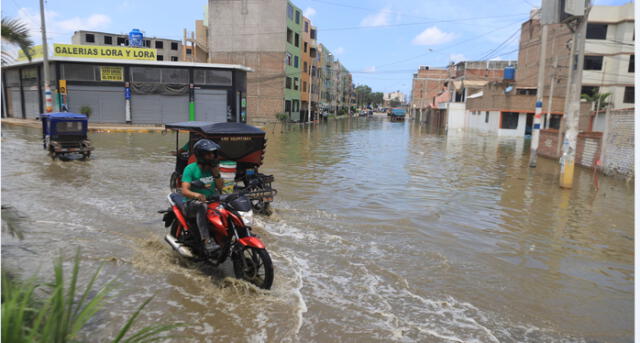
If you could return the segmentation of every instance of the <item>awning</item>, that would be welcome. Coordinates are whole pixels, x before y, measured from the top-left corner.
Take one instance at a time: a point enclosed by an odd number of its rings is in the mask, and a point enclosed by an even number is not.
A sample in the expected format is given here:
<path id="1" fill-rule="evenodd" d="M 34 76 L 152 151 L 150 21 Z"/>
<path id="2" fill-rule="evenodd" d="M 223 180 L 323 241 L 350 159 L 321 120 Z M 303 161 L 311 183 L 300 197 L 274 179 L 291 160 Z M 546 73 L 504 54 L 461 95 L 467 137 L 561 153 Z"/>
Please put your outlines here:
<path id="1" fill-rule="evenodd" d="M 489 81 L 479 80 L 464 80 L 463 83 L 465 88 L 481 88 L 485 86 L 488 82 Z"/>
<path id="2" fill-rule="evenodd" d="M 481 91 L 476 93 L 475 93 L 467 97 L 467 99 L 481 97 L 483 96 L 483 91 Z"/>

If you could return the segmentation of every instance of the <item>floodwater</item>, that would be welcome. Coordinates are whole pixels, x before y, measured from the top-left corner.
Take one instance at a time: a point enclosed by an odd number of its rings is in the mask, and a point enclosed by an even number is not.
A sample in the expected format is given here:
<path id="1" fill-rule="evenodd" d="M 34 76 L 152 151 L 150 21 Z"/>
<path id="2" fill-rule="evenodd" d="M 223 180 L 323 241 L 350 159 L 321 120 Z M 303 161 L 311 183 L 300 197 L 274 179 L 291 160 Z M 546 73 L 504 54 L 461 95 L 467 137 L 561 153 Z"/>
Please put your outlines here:
<path id="1" fill-rule="evenodd" d="M 558 188 L 558 163 L 540 157 L 537 169 L 528 168 L 528 144 L 525 140 L 469 135 L 437 135 L 414 123 L 390 123 L 384 118 L 359 118 L 312 126 L 268 126 L 267 154 L 262 172 L 275 175 L 278 191 L 272 217 L 259 217 L 257 232 L 266 243 L 277 270 L 272 291 L 262 291 L 229 277 L 230 265 L 212 269 L 187 262 L 178 257 L 163 240 L 165 230 L 156 211 L 167 207 L 168 182 L 173 166 L 174 135 L 155 133 L 90 133 L 96 149 L 91 161 L 53 162 L 42 148 L 38 129 L 2 126 L 2 203 L 22 215 L 23 240 L 2 233 L 2 267 L 50 278 L 52 259 L 62 253 L 69 261 L 77 248 L 82 248 L 82 283 L 100 263 L 105 263 L 101 281 L 117 278 L 119 287 L 85 333 L 93 341 L 107 341 L 146 298 L 156 295 L 140 318 L 141 325 L 185 321 L 189 326 L 178 331 L 176 342 L 633 342 L 634 262 L 634 184 L 602 176 L 595 191 L 592 172 L 577 168 L 572 191 Z"/>

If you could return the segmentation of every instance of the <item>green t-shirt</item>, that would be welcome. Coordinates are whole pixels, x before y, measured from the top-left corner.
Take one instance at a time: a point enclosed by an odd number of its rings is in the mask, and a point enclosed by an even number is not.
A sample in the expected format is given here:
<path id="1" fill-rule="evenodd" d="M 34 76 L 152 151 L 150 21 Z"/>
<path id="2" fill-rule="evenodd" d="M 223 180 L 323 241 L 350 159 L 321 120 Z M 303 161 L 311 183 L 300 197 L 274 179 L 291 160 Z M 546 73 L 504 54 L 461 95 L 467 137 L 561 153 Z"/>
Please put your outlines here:
<path id="1" fill-rule="evenodd" d="M 193 187 L 190 188 L 191 191 L 198 193 L 203 194 L 208 197 L 208 196 L 218 194 L 216 187 L 215 179 L 212 174 L 210 170 L 203 171 L 198 164 L 195 162 L 190 164 L 184 169 L 181 181 L 190 183 L 194 181 L 199 180 L 205 184 L 205 189 L 201 189 Z"/>

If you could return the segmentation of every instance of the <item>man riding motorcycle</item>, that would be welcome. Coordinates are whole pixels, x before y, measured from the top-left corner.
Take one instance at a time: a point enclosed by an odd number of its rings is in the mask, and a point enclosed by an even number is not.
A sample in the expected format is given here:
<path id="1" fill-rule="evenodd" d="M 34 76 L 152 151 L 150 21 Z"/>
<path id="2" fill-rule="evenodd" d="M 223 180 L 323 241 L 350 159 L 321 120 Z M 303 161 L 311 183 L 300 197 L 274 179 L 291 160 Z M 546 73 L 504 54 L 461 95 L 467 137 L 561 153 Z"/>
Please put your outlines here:
<path id="1" fill-rule="evenodd" d="M 210 139 L 201 139 L 194 144 L 193 151 L 197 161 L 190 164 L 183 170 L 181 191 L 182 195 L 189 199 L 186 203 L 186 212 L 188 217 L 196 217 L 198 228 L 206 253 L 210 255 L 214 254 L 220 247 L 210 236 L 209 223 L 206 216 L 207 212 L 207 206 L 206 202 L 207 198 L 220 193 L 223 187 L 224 183 L 221 178 L 218 166 L 218 151 L 222 148 Z M 191 188 L 191 183 L 199 180 L 206 186 L 203 188 Z"/>

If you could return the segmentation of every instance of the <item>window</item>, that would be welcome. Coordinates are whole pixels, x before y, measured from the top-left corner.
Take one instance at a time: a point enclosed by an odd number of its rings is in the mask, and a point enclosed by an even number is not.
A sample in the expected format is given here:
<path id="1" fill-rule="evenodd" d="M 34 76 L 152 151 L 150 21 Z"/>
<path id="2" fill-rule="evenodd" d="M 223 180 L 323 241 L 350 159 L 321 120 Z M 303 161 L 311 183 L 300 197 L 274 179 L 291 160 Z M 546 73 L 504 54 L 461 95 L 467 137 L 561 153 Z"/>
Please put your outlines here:
<path id="1" fill-rule="evenodd" d="M 606 38 L 608 25 L 606 24 L 592 23 L 588 23 L 587 26 L 586 38 L 589 39 L 596 39 L 605 40 Z"/>
<path id="2" fill-rule="evenodd" d="M 155 48 L 158 49 L 163 49 L 163 41 L 157 40 L 159 41 L 155 41 Z"/>
<path id="3" fill-rule="evenodd" d="M 292 81 L 290 77 L 286 77 L 285 86 L 285 88 L 290 89 L 291 89 L 291 81 Z"/>
<path id="4" fill-rule="evenodd" d="M 292 29 L 291 31 L 288 27 L 287 29 L 287 42 L 291 44 L 293 43 L 292 38 L 293 40 L 293 34 Z"/>
<path id="5" fill-rule="evenodd" d="M 288 52 L 287 51 L 285 58 L 285 64 L 289 66 L 293 65 L 292 64 L 292 55 Z"/>
<path id="6" fill-rule="evenodd" d="M 634 71 L 634 56 L 636 55 L 630 55 L 629 63 L 628 72 L 633 73 Z"/>
<path id="7" fill-rule="evenodd" d="M 304 42 L 303 47 L 305 48 L 303 49 L 305 53 L 307 52 L 307 48 L 308 46 L 307 42 Z"/>
<path id="8" fill-rule="evenodd" d="M 304 26 L 304 30 L 305 32 L 309 32 L 309 23 L 305 21 Z"/>
<path id="9" fill-rule="evenodd" d="M 193 54 L 192 53 L 192 49 L 191 48 L 187 48 L 186 50 L 186 54 L 189 55 Z"/>
<path id="10" fill-rule="evenodd" d="M 303 63 L 303 70 L 306 74 L 307 72 L 307 67 L 308 65 L 306 61 L 304 62 Z"/>
<path id="11" fill-rule="evenodd" d="M 300 12 L 296 10 L 295 15 L 295 20 L 296 24 L 300 24 Z"/>
<path id="12" fill-rule="evenodd" d="M 517 88 L 516 90 L 516 94 L 519 95 L 536 95 L 537 89 L 535 88 Z"/>
<path id="13" fill-rule="evenodd" d="M 595 56 L 585 55 L 584 64 L 584 70 L 601 70 L 602 68 L 603 60 L 603 56 Z"/>
<path id="14" fill-rule="evenodd" d="M 549 128 L 559 130 L 562 117 L 561 115 L 554 115 L 552 114 L 549 120 Z"/>
<path id="15" fill-rule="evenodd" d="M 88 43 L 93 43 L 95 42 L 95 38 L 94 34 L 86 34 L 85 37 L 85 41 Z"/>
<path id="16" fill-rule="evenodd" d="M 157 55 L 157 60 L 159 61 L 163 61 L 163 55 Z"/>
<path id="17" fill-rule="evenodd" d="M 307 92 L 307 82 L 303 81 L 303 92 Z"/>
<path id="18" fill-rule="evenodd" d="M 599 91 L 599 87 L 595 86 L 582 86 L 581 91 L 581 95 L 586 95 L 591 97 L 595 95 Z"/>
<path id="19" fill-rule="evenodd" d="M 113 37 L 109 36 L 104 36 L 104 44 L 108 45 L 112 45 L 113 43 Z"/>
<path id="20" fill-rule="evenodd" d="M 171 56 L 171 61 L 178 61 L 178 57 L 176 56 Z"/>
<path id="21" fill-rule="evenodd" d="M 501 129 L 517 129 L 518 125 L 519 115 L 519 113 L 515 112 L 502 112 Z"/>
<path id="22" fill-rule="evenodd" d="M 317 31 L 315 29 L 311 29 L 310 34 L 310 38 L 314 40 L 316 39 Z"/>
<path id="23" fill-rule="evenodd" d="M 623 103 L 634 103 L 634 93 L 635 87 L 625 87 Z"/>
<path id="24" fill-rule="evenodd" d="M 171 42 L 171 50 L 178 50 L 178 43 L 176 42 Z"/>
<path id="25" fill-rule="evenodd" d="M 314 48 L 310 48 L 309 53 L 310 53 L 310 57 L 312 58 L 316 58 L 317 54 L 317 50 Z"/>
<path id="26" fill-rule="evenodd" d="M 125 38 L 121 37 L 117 37 L 117 45 L 119 46 L 126 45 L 125 42 Z"/>
<path id="27" fill-rule="evenodd" d="M 288 4 L 287 9 L 287 15 L 289 19 L 293 20 L 293 8 L 291 4 Z"/>
<path id="28" fill-rule="evenodd" d="M 144 46 L 146 47 L 150 47 L 151 45 L 151 41 L 149 40 L 144 40 Z"/>
<path id="29" fill-rule="evenodd" d="M 486 111 L 485 114 L 485 123 L 488 123 L 489 121 L 489 111 Z"/>
<path id="30" fill-rule="evenodd" d="M 294 45 L 297 47 L 299 47 L 299 34 L 297 33 L 295 33 L 295 38 Z"/>
<path id="31" fill-rule="evenodd" d="M 193 73 L 193 80 L 195 84 L 219 85 L 222 86 L 231 86 L 232 82 L 232 72 L 228 70 L 202 69 L 195 69 Z"/>
<path id="32" fill-rule="evenodd" d="M 299 67 L 299 60 L 298 56 L 294 56 L 294 67 L 297 68 Z"/>
<path id="33" fill-rule="evenodd" d="M 294 90 L 298 90 L 299 88 L 298 80 L 299 81 L 297 77 L 293 79 L 293 88 Z"/>

